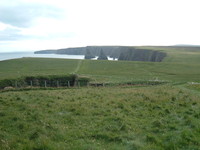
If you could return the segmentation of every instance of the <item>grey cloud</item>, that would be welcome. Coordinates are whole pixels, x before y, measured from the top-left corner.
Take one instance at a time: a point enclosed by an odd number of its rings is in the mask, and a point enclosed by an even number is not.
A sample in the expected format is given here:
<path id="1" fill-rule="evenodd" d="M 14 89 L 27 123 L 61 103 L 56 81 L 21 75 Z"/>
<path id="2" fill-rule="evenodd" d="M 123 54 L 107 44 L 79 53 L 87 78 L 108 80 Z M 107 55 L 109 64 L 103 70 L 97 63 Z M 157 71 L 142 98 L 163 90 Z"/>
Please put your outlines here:
<path id="1" fill-rule="evenodd" d="M 13 26 L 20 27 L 22 28 L 31 26 L 33 20 L 37 18 L 38 17 L 44 17 L 57 18 L 62 17 L 62 12 L 64 11 L 60 9 L 51 5 L 38 4 L 24 3 L 17 3 L 19 4 L 5 5 L 0 5 L 0 21 L 4 23 L 9 24 Z"/>

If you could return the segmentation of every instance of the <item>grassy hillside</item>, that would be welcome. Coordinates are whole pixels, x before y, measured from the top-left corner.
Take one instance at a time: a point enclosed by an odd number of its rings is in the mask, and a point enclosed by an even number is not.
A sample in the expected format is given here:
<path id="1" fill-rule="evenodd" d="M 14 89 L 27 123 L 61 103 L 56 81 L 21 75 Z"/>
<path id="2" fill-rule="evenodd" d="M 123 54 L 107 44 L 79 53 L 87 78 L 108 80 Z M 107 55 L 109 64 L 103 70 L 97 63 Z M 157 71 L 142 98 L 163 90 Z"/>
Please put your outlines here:
<path id="1" fill-rule="evenodd" d="M 200 63 L 200 47 L 162 47 L 156 46 L 158 47 L 152 46 L 148 46 L 150 47 L 139 47 L 137 48 L 146 49 L 157 50 L 162 51 L 167 53 L 167 57 L 163 60 L 166 62 L 187 63 Z"/>
<path id="2" fill-rule="evenodd" d="M 134 150 L 140 149 L 144 150 L 151 149 L 155 150 L 166 149 L 186 149 L 197 150 L 200 146 L 200 88 L 200 84 L 196 83 L 189 84 L 186 82 L 200 82 L 200 52 L 198 48 L 191 48 L 187 49 L 181 48 L 155 47 L 144 47 L 146 48 L 164 51 L 169 55 L 162 62 L 113 61 L 79 60 L 56 59 L 40 58 L 27 58 L 3 61 L 0 61 L 0 80 L 6 79 L 17 78 L 24 76 L 49 75 L 64 75 L 72 73 L 92 78 L 92 82 L 99 82 L 122 83 L 133 81 L 162 80 L 168 80 L 169 84 L 153 86 L 135 86 L 121 85 L 109 87 L 108 86 L 95 88 L 91 87 L 72 88 L 64 89 L 65 88 L 43 89 L 36 88 L 30 89 L 21 89 L 4 91 L 0 91 L 0 150 L 9 149 L 15 149 L 19 150 L 24 149 L 47 150 L 61 149 L 78 150 L 76 149 L 113 150 L 121 149 Z"/>
<path id="3" fill-rule="evenodd" d="M 72 150 L 83 149 L 103 149 L 107 150 L 136 149 L 198 149 L 200 145 L 200 100 L 199 102 L 200 95 L 187 90 L 165 85 L 166 86 L 144 87 L 137 88 L 135 87 L 119 87 L 67 89 L 59 90 L 44 90 L 5 92 L 0 94 L 0 149 L 37 149 L 44 150 L 55 149 L 68 149 Z"/>
<path id="4" fill-rule="evenodd" d="M 77 60 L 56 59 L 42 58 L 23 58 L 21 59 L 17 59 L 2 61 L 0 61 L 0 80 L 2 79 L 13 78 L 17 78 L 22 76 L 26 76 L 43 75 L 61 75 L 71 73 L 75 70 L 77 66 L 79 61 Z"/>
<path id="5" fill-rule="evenodd" d="M 173 81 L 182 82 L 195 81 L 199 81 L 200 69 L 200 48 L 190 47 L 138 47 L 136 48 L 148 49 L 152 49 L 166 52 L 167 56 L 164 60 L 164 62 L 148 62 L 126 61 L 104 61 L 82 60 L 76 60 L 56 59 L 26 58 L 13 60 L 3 61 L 0 62 L 0 79 L 9 78 L 14 78 L 26 75 L 50 75 L 48 74 L 61 75 L 71 73 L 77 73 L 81 75 L 86 75 L 92 77 L 94 81 L 105 82 L 117 82 L 141 80 L 151 80 L 155 79 Z"/>
<path id="6" fill-rule="evenodd" d="M 166 80 L 170 82 L 197 82 L 200 80 L 199 75 L 200 77 L 200 63 L 198 62 L 200 59 L 198 52 L 192 60 L 196 62 L 169 62 L 169 59 L 164 62 L 148 62 L 126 61 L 113 61 L 79 60 L 55 59 L 27 58 L 19 59 L 4 61 L 0 62 L 0 79 L 13 78 L 17 78 L 22 76 L 45 75 L 62 75 L 72 73 L 78 73 L 76 74 L 87 76 L 92 78 L 94 82 L 122 82 L 144 80 L 156 80 L 154 79 L 162 80 Z"/>
<path id="7" fill-rule="evenodd" d="M 82 61 L 81 67 L 80 68 L 78 72 L 78 74 L 82 74 L 90 76 L 95 79 L 100 81 L 115 82 L 131 81 L 144 80 L 155 80 L 153 79 L 172 81 L 178 82 L 199 81 L 200 69 L 199 70 L 200 64 L 188 63 L 174 63 L 164 62 L 160 63 L 150 62 L 136 62 L 118 61 L 120 62 L 112 61 Z"/>

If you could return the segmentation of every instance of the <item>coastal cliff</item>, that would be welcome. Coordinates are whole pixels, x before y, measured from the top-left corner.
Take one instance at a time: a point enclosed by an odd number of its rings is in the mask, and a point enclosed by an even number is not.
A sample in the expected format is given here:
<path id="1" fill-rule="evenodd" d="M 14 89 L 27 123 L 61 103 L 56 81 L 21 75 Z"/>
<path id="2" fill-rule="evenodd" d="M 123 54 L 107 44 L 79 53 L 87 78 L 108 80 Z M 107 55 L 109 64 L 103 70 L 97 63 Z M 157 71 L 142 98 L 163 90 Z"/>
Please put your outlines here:
<path id="1" fill-rule="evenodd" d="M 100 56 L 100 52 L 103 51 L 103 53 L 107 56 L 111 57 L 115 59 L 116 57 L 118 60 L 133 61 L 145 61 L 156 62 L 160 62 L 166 57 L 166 53 L 154 50 L 143 49 L 139 49 L 134 47 L 122 46 L 88 46 L 86 47 L 79 47 L 62 49 L 54 50 L 50 50 L 36 51 L 35 54 L 55 54 L 66 55 L 64 54 L 71 55 L 87 55 L 87 58 L 89 58 L 88 53 L 89 51 L 91 56 Z"/>

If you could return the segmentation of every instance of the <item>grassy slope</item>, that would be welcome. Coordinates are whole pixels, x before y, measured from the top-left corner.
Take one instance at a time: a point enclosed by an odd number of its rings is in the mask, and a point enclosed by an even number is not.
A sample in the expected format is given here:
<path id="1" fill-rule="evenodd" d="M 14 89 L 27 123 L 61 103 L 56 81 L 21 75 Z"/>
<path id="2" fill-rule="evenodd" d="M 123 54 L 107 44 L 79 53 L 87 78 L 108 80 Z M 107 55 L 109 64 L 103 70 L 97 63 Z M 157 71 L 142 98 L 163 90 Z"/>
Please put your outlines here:
<path id="1" fill-rule="evenodd" d="M 164 47 L 139 47 L 141 48 L 159 50 L 167 53 L 167 57 L 165 58 L 163 62 L 136 62 L 130 61 L 132 62 L 122 61 L 117 62 L 109 61 L 89 61 L 87 60 L 83 61 L 78 73 L 81 74 L 85 74 L 92 77 L 96 80 L 110 82 L 119 82 L 135 80 L 148 80 L 157 79 L 164 80 L 181 82 L 194 81 L 200 81 L 200 68 L 200 53 L 200 48 L 182 48 L 178 47 L 174 48 Z"/>
<path id="2" fill-rule="evenodd" d="M 155 79 L 157 78 L 161 80 L 176 81 L 180 82 L 195 81 L 199 81 L 200 69 L 199 71 L 200 66 L 200 62 L 199 64 L 187 63 L 174 63 L 164 62 L 160 63 L 146 62 L 132 62 L 122 61 L 116 62 L 110 61 L 112 62 L 104 61 L 93 61 L 91 64 L 91 61 L 83 61 L 79 71 L 78 74 L 84 74 L 92 77 L 96 79 L 97 80 L 102 80 L 114 82 L 120 82 L 134 80 L 150 80 Z"/>
<path id="3" fill-rule="evenodd" d="M 60 75 L 71 73 L 73 73 L 77 66 L 78 62 L 77 60 L 56 59 L 41 58 L 24 58 L 20 59 L 16 59 L 4 61 L 0 61 L 0 79 L 11 78 L 15 78 L 26 75 L 51 75 L 51 74 L 55 75 L 59 74 Z"/>
<path id="4" fill-rule="evenodd" d="M 19 92 L 8 92 L 0 94 L 0 149 L 77 149 L 109 149 L 107 150 L 125 149 L 198 149 L 200 145 L 200 104 L 199 100 L 200 96 L 192 94 L 185 90 L 165 85 L 166 86 L 162 86 L 135 88 L 136 87 L 94 88 L 68 89 L 62 90 L 42 90 Z"/>
<path id="5" fill-rule="evenodd" d="M 199 81 L 200 69 L 199 70 L 200 64 L 200 48 L 184 48 L 154 47 L 141 47 L 139 48 L 152 49 L 162 51 L 167 53 L 167 57 L 165 58 L 163 62 L 133 62 L 121 61 L 117 62 L 109 61 L 91 61 L 93 62 L 87 60 L 83 62 L 79 70 L 78 74 L 86 74 L 92 77 L 97 80 L 102 81 L 120 82 L 124 81 L 137 80 L 147 80 L 158 79 L 163 80 L 183 82 L 192 81 Z"/>
<path id="6" fill-rule="evenodd" d="M 189 49 L 181 48 L 152 47 L 140 47 L 145 48 L 154 49 L 167 52 L 167 56 L 164 60 L 164 62 L 150 62 L 116 61 L 105 61 L 83 60 L 75 60 L 53 59 L 27 58 L 6 61 L 0 62 L 0 69 L 1 67 L 0 75 L 0 79 L 7 78 L 14 78 L 22 75 L 47 74 L 64 74 L 71 73 L 75 72 L 81 75 L 86 75 L 92 77 L 94 81 L 105 82 L 122 82 L 136 80 L 149 80 L 156 79 L 181 82 L 195 81 L 199 81 L 200 69 L 200 49 L 194 48 L 187 48 Z"/>
<path id="7" fill-rule="evenodd" d="M 145 87 L 128 87 L 124 88 L 120 87 L 68 89 L 62 90 L 43 90 L 10 92 L 0 93 L 0 149 L 198 149 L 200 145 L 200 126 L 199 122 L 200 116 L 200 85 L 176 86 L 165 86 Z M 92 77 L 94 81 L 105 82 L 122 82 L 134 80 L 140 80 L 159 79 L 180 82 L 199 81 L 200 69 L 200 55 L 198 49 L 190 49 L 190 51 L 183 49 L 170 49 L 154 47 L 154 49 L 165 51 L 169 54 L 162 63 L 158 63 L 148 62 L 106 61 L 51 59 L 27 58 L 5 61 L 0 62 L 0 79 L 11 78 L 15 78 L 24 75 L 67 74 L 75 72 L 81 75 L 86 75 Z"/>
<path id="8" fill-rule="evenodd" d="M 166 62 L 185 63 L 192 63 L 190 64 L 200 63 L 200 47 L 196 48 L 197 47 L 188 47 L 184 48 L 180 47 L 157 47 L 151 46 L 153 47 L 140 47 L 140 48 L 156 50 L 162 51 L 167 53 L 167 57 L 163 60 Z"/>

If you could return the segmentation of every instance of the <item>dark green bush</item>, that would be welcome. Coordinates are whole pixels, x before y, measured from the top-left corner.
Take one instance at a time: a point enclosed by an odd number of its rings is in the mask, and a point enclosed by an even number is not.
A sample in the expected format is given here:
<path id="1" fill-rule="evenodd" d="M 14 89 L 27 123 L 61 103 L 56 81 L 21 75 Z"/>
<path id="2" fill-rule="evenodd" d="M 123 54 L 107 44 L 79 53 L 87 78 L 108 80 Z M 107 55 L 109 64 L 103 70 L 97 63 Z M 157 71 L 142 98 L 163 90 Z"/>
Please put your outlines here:
<path id="1" fill-rule="evenodd" d="M 8 79 L 0 80 L 0 89 L 4 89 L 6 87 L 22 87 L 26 86 L 26 83 L 23 78 L 20 78 L 16 79 Z"/>

